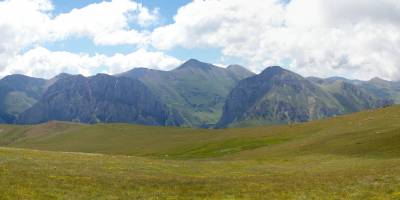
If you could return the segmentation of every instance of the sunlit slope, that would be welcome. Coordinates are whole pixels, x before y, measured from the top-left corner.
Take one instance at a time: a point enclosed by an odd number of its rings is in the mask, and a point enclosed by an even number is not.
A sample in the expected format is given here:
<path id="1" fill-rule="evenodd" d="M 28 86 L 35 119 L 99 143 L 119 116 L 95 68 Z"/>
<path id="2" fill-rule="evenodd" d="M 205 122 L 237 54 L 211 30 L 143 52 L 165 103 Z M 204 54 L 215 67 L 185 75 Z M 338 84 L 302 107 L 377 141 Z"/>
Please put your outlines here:
<path id="1" fill-rule="evenodd" d="M 0 193 L 1 199 L 286 199 L 400 199 L 400 159 L 365 158 L 321 155 L 300 156 L 289 159 L 225 161 L 195 160 L 176 160 L 154 159 L 136 157 L 37 151 L 0 148 Z"/>
<path id="2" fill-rule="evenodd" d="M 194 158 L 202 159 L 206 158 L 243 159 L 264 159 L 288 157 L 311 154 L 320 154 L 344 156 L 356 156 L 383 157 L 388 158 L 400 156 L 400 106 L 391 107 L 323 120 L 288 126 L 271 126 L 247 128 L 238 128 L 214 130 L 140 126 L 123 124 L 107 124 L 89 125 L 55 122 L 33 126 L 2 126 L 0 134 L 0 145 L 8 147 L 28 148 L 45 150 L 115 154 L 184 159 Z"/>
<path id="3" fill-rule="evenodd" d="M 213 130 L 136 126 L 123 124 L 89 125 L 55 122 L 33 126 L 0 126 L 0 172 L 0 199 L 400 199 L 400 106 L 386 108 L 297 125 Z M 51 152 L 53 151 L 74 151 L 77 153 Z M 76 152 L 103 153 L 105 154 L 89 154 Z M 30 149 L 50 150 L 52 151 L 38 151 Z"/>

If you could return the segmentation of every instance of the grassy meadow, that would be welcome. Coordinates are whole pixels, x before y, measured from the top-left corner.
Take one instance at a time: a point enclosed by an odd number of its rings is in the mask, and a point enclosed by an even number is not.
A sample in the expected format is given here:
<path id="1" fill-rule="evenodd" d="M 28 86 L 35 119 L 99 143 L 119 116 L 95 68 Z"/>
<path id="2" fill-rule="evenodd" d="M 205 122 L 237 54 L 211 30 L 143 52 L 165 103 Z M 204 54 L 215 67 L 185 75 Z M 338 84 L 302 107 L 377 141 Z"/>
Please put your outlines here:
<path id="1" fill-rule="evenodd" d="M 32 126 L 0 125 L 0 199 L 400 199 L 400 105 L 386 108 L 300 124 L 281 126 L 265 126 L 249 128 L 237 128 L 213 130 L 164 127 L 155 127 L 121 124 L 105 124 L 89 125 L 55 122 Z"/>

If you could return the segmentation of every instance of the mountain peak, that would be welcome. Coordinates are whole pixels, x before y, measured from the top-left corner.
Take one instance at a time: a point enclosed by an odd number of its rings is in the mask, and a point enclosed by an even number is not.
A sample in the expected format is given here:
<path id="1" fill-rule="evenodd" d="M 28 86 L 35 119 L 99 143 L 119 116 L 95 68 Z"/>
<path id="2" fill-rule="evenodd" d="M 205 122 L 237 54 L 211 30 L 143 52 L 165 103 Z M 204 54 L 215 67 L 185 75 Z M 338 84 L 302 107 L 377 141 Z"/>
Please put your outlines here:
<path id="1" fill-rule="evenodd" d="M 261 72 L 260 75 L 273 75 L 280 74 L 284 72 L 288 72 L 288 70 L 286 70 L 283 68 L 279 66 L 272 66 L 268 67 Z"/>
<path id="2" fill-rule="evenodd" d="M 195 59 L 190 59 L 177 68 L 178 69 L 201 69 L 205 70 L 210 69 L 215 67 L 214 65 L 207 63 L 205 63 Z"/>
<path id="3" fill-rule="evenodd" d="M 246 68 L 240 65 L 236 64 L 231 64 L 233 65 L 230 65 L 226 68 L 232 70 L 242 69 L 246 69 Z"/>
<path id="4" fill-rule="evenodd" d="M 35 78 L 21 74 L 14 74 L 12 75 L 8 75 L 3 78 L 3 80 L 17 80 L 29 78 L 34 79 L 38 79 L 36 78 Z"/>
<path id="5" fill-rule="evenodd" d="M 371 79 L 370 82 L 389 82 L 387 80 L 377 77 L 375 77 Z"/>
<path id="6" fill-rule="evenodd" d="M 98 73 L 95 75 L 91 77 L 113 77 L 111 75 L 104 73 Z"/>
<path id="7" fill-rule="evenodd" d="M 188 60 L 184 63 L 200 63 L 202 62 L 196 59 L 192 58 Z"/>
<path id="8" fill-rule="evenodd" d="M 267 70 L 277 70 L 281 71 L 286 70 L 280 66 L 270 66 L 265 69 Z"/>
<path id="9" fill-rule="evenodd" d="M 190 59 L 183 63 L 181 66 L 195 66 L 203 64 L 207 64 L 205 63 L 204 63 L 196 59 L 192 59 L 194 58 Z"/>
<path id="10" fill-rule="evenodd" d="M 61 73 L 57 75 L 52 79 L 61 79 L 66 78 L 72 76 L 71 74 L 65 73 Z"/>

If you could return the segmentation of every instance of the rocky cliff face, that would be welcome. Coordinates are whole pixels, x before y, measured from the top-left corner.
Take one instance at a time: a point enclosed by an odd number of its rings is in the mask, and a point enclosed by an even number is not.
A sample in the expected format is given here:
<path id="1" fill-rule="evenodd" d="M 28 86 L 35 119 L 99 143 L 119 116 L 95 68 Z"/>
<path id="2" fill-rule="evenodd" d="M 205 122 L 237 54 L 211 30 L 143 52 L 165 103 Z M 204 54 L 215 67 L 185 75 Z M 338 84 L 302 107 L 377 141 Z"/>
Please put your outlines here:
<path id="1" fill-rule="evenodd" d="M 39 123 L 51 120 L 72 121 L 88 123 L 107 122 L 114 122 L 135 123 L 151 125 L 180 125 L 182 121 L 181 117 L 157 99 L 147 87 L 139 81 L 121 77 L 117 78 L 112 76 L 101 74 L 87 78 L 79 75 L 66 77 L 59 80 L 49 87 L 41 99 L 31 108 L 26 111 L 20 116 L 19 123 L 26 123 L 28 124 Z"/>
<path id="2" fill-rule="evenodd" d="M 169 71 L 163 71 L 144 69 L 135 69 L 120 75 L 121 76 L 137 79 L 141 81 L 154 91 L 160 98 L 164 102 L 177 110 L 184 116 L 185 124 L 189 126 L 204 127 L 217 123 L 221 116 L 224 103 L 228 94 L 241 79 L 254 75 L 253 73 L 242 67 L 237 65 L 226 68 L 219 67 L 192 59 L 184 63 L 176 69 Z"/>
<path id="3" fill-rule="evenodd" d="M 393 102 L 387 101 L 370 96 L 356 86 L 349 83 L 342 82 L 327 87 L 323 87 L 296 74 L 280 67 L 269 67 L 260 74 L 240 81 L 232 91 L 228 97 L 224 107 L 224 111 L 217 127 L 225 127 L 239 125 L 273 124 L 284 123 L 303 122 L 361 110 L 371 108 L 381 107 L 392 103 Z"/>
<path id="4" fill-rule="evenodd" d="M 240 81 L 237 86 L 232 91 L 228 97 L 224 107 L 223 115 L 217 127 L 226 127 L 235 124 L 247 122 L 252 123 L 276 123 L 301 122 L 320 118 L 324 116 L 330 116 L 340 112 L 336 101 L 328 94 L 302 77 L 296 74 L 278 67 L 269 67 L 260 74 Z"/>
<path id="5" fill-rule="evenodd" d="M 374 108 L 382 107 L 388 105 L 394 104 L 394 100 L 392 98 L 378 95 L 368 91 L 369 90 L 365 90 L 363 86 L 364 82 L 353 83 L 345 79 L 341 80 L 333 80 L 320 82 L 316 83 L 324 90 L 332 95 L 340 104 L 344 113 L 348 113 L 355 112 L 367 109 Z"/>
<path id="6" fill-rule="evenodd" d="M 233 65 L 223 68 L 196 60 L 191 59 L 171 71 L 164 71 L 142 68 L 137 68 L 122 74 L 113 76 L 101 74 L 91 77 L 84 77 L 79 75 L 61 74 L 48 80 L 20 75 L 11 75 L 0 80 L 0 123 L 39 123 L 51 120 L 76 121 L 88 123 L 105 122 L 121 122 L 154 125 L 166 125 L 200 127 L 214 127 L 218 121 L 218 127 L 267 124 L 293 123 L 306 121 L 380 107 L 400 102 L 400 82 L 387 81 L 377 78 L 368 81 L 350 80 L 339 77 L 334 77 L 325 79 L 312 77 L 306 78 L 279 67 L 270 67 L 257 75 L 238 65 Z"/>

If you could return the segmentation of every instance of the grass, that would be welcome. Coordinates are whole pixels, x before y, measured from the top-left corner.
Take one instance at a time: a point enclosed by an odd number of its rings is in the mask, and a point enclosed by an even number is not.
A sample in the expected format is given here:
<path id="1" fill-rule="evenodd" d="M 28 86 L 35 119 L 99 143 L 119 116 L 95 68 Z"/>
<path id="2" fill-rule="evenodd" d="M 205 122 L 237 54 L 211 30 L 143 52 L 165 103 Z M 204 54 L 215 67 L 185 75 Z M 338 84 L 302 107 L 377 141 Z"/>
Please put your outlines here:
<path id="1" fill-rule="evenodd" d="M 18 126 L 4 125 L 0 127 L 0 177 L 0 199 L 400 199 L 400 105 L 335 118 L 287 126 L 271 126 L 214 130 L 165 127 L 151 127 L 121 124 L 110 124 L 86 125 L 69 123 L 55 122 L 33 126 Z"/>
<path id="2" fill-rule="evenodd" d="M 0 153 L 1 158 L 0 171 L 0 196 L 4 199 L 395 199 L 400 198 L 400 161 L 396 159 L 349 158 L 337 156 L 315 155 L 297 157 L 290 160 L 283 159 L 258 161 L 251 160 L 243 161 L 198 161 L 188 160 L 182 161 L 153 159 L 124 156 L 112 156 L 95 154 L 63 153 L 40 151 L 8 149 L 1 148 Z"/>
<path id="3" fill-rule="evenodd" d="M 218 157 L 232 154 L 237 153 L 243 151 L 255 149 L 285 142 L 288 139 L 284 139 L 274 138 L 273 139 L 267 138 L 255 138 L 251 139 L 245 138 L 236 138 L 232 139 L 220 141 L 210 142 L 206 144 L 181 150 L 177 150 L 174 152 L 166 155 L 172 158 L 183 158 L 187 159 L 206 158 Z"/>

